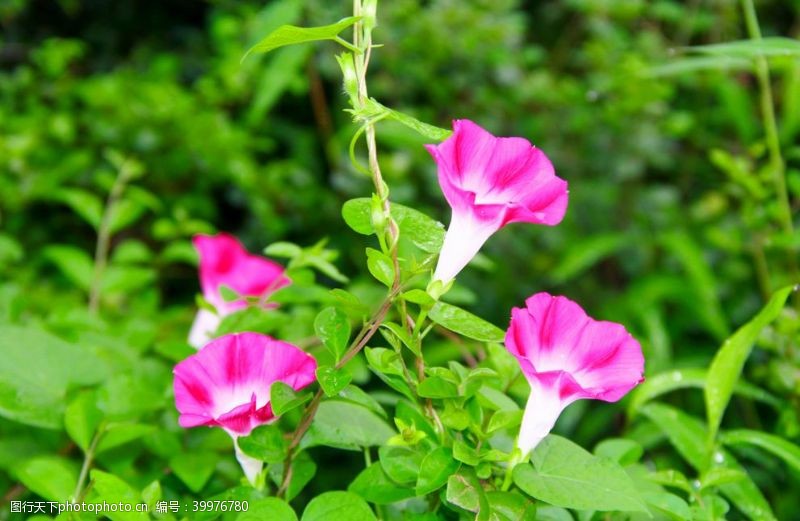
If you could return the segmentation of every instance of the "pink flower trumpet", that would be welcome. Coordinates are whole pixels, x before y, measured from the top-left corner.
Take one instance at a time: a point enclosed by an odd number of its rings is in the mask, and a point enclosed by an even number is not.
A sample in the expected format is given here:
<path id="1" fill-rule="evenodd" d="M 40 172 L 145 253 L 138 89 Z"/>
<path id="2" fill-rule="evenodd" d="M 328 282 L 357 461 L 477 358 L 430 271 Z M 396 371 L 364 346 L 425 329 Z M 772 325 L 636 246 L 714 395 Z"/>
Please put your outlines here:
<path id="1" fill-rule="evenodd" d="M 534 147 L 526 139 L 517 137 L 497 138 L 470 120 L 454 120 L 453 134 L 439 145 L 426 145 L 438 165 L 438 180 L 446 199 L 452 208 L 452 215 L 433 279 L 447 283 L 454 278 L 474 256 L 485 242 L 495 231 L 512 222 L 526 222 L 554 226 L 564 218 L 568 200 L 567 183 L 555 175 L 552 164 L 541 150 Z"/>
<path id="2" fill-rule="evenodd" d="M 179 423 L 182 427 L 211 426 L 220 426 L 233 438 L 237 457 L 248 479 L 253 484 L 262 467 L 262 462 L 244 454 L 239 448 L 237 440 L 239 436 L 246 436 L 257 426 L 276 420 L 269 402 L 271 385 L 279 380 L 296 390 L 305 387 L 315 380 L 316 361 L 313 357 L 291 344 L 257 333 L 239 333 L 222 336 L 210 342 L 200 351 L 177 364 L 173 370 L 176 407 L 180 414 Z"/>
<path id="3" fill-rule="evenodd" d="M 197 235 L 192 240 L 200 258 L 199 272 L 201 288 L 204 298 L 216 308 L 217 314 L 205 309 L 199 310 L 191 329 L 188 342 L 198 350 L 209 341 L 210 337 L 216 330 L 223 317 L 248 305 L 246 297 L 265 298 L 275 291 L 290 284 L 290 280 L 285 276 L 283 267 L 277 263 L 262 257 L 250 254 L 237 239 L 227 234 L 221 233 L 215 236 Z M 219 288 L 224 285 L 243 298 L 231 301 L 224 301 Z"/>
<path id="4" fill-rule="evenodd" d="M 640 345 L 619 323 L 592 320 L 578 304 L 564 297 L 554 297 L 546 293 L 539 293 L 527 299 L 525 308 L 514 308 L 505 340 L 506 347 L 518 360 L 531 389 L 523 417 L 517 445 L 525 458 L 551 430 L 563 409 L 574 401 L 587 398 L 615 402 L 643 380 L 644 360 Z"/>

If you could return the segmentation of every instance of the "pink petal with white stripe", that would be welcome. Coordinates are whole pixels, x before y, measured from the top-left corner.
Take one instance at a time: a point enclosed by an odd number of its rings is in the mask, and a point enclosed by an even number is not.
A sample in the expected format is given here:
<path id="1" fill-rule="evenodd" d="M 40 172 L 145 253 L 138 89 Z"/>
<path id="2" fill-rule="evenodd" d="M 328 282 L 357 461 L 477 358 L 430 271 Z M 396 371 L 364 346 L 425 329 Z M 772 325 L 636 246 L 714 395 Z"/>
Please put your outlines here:
<path id="1" fill-rule="evenodd" d="M 518 445 L 526 455 L 550 432 L 562 410 L 577 399 L 597 399 L 609 402 L 617 401 L 643 380 L 644 360 L 640 345 L 621 324 L 595 320 L 587 316 L 578 304 L 564 297 L 554 297 L 546 293 L 539 293 L 526 300 L 526 308 L 514 308 L 505 341 L 506 348 L 516 357 L 531 387 L 531 392 L 524 414 Z"/>
<path id="2" fill-rule="evenodd" d="M 177 364 L 174 370 L 174 389 L 177 409 L 180 413 L 179 424 L 184 427 L 205 426 L 221 426 L 233 436 L 247 435 L 257 426 L 272 421 L 274 417 L 270 404 L 270 386 L 278 380 L 296 389 L 300 389 L 315 381 L 316 362 L 313 357 L 291 344 L 258 333 L 239 333 L 223 336 L 212 341 L 200 351 Z"/>
<path id="3" fill-rule="evenodd" d="M 193 243 L 200 257 L 199 272 L 201 287 L 204 298 L 216 308 L 216 317 L 209 311 L 200 310 L 190 332 L 189 343 L 198 349 L 207 343 L 219 324 L 221 318 L 248 305 L 246 297 L 266 298 L 275 291 L 291 283 L 284 273 L 284 269 L 281 265 L 263 257 L 250 254 L 237 239 L 227 234 L 221 233 L 215 236 L 197 235 L 193 238 Z M 242 297 L 232 301 L 224 301 L 220 290 L 220 286 L 226 286 Z"/>
<path id="4" fill-rule="evenodd" d="M 437 162 L 439 183 L 452 210 L 451 221 L 433 278 L 447 283 L 457 275 L 495 231 L 512 222 L 524 222 L 548 225 L 558 224 L 565 214 L 568 200 L 567 183 L 556 176 L 552 164 L 542 151 L 534 147 L 524 137 L 498 138 L 469 120 L 454 120 L 453 134 L 441 144 L 426 147 Z"/>

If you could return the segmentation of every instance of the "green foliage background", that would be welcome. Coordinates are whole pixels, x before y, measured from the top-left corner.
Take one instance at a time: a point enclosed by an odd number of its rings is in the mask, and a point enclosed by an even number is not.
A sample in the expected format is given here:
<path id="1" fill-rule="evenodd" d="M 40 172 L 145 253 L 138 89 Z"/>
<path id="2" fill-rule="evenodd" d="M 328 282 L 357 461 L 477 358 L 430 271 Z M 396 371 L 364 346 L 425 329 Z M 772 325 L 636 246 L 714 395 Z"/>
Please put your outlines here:
<path id="1" fill-rule="evenodd" d="M 138 493 L 156 481 L 162 498 L 209 498 L 236 485 L 240 476 L 224 432 L 178 429 L 171 394 L 171 365 L 191 353 L 185 343 L 198 289 L 191 235 L 222 230 L 238 235 L 253 252 L 282 240 L 308 247 L 327 237 L 327 253 L 312 253 L 337 267 L 298 271 L 298 291 L 282 295 L 284 307 L 264 330 L 296 343 L 314 337 L 314 316 L 333 299 L 324 289 L 343 286 L 370 306 L 380 302 L 382 291 L 364 268 L 364 246 L 376 246 L 351 231 L 340 216 L 343 202 L 372 193 L 370 179 L 351 168 L 347 147 L 354 131 L 331 42 L 287 47 L 240 61 L 246 50 L 280 24 L 325 25 L 350 14 L 350 3 L 310 0 L 177 2 L 12 0 L 0 4 L 0 362 L 0 487 L 6 498 L 69 497 L 98 421 L 117 433 L 97 455 L 95 492 L 125 485 Z M 696 54 L 687 47 L 748 39 L 738 2 L 572 0 L 553 2 L 506 0 L 386 0 L 380 5 L 374 58 L 370 68 L 370 94 L 385 105 L 446 129 L 453 118 L 470 118 L 498 135 L 524 135 L 546 152 L 570 187 L 570 205 L 565 222 L 554 228 L 513 225 L 496 234 L 461 276 L 449 300 L 505 330 L 512 307 L 539 290 L 565 295 L 581 303 L 591 316 L 623 323 L 643 343 L 650 380 L 675 378 L 698 388 L 720 344 L 759 311 L 776 289 L 797 282 L 798 237 L 782 224 L 752 60 L 746 53 Z M 751 393 L 733 399 L 723 422 L 725 429 L 753 429 L 796 443 L 800 440 L 800 354 L 795 300 L 761 334 L 743 374 Z M 693 473 L 691 458 L 672 438 L 681 423 L 664 403 L 698 419 L 706 415 L 701 392 L 681 389 L 648 406 L 640 393 L 627 406 L 578 402 L 563 415 L 555 431 L 590 449 L 606 437 L 625 437 L 645 447 L 651 465 Z M 449 217 L 423 137 L 397 123 L 379 123 L 380 164 L 394 200 L 446 223 Z M 792 212 L 800 199 L 800 52 L 783 51 L 769 58 L 779 134 Z M 800 470 L 748 443 L 735 452 L 780 519 L 796 517 Z M 315 496 L 350 482 L 365 468 L 361 454 L 317 447 L 309 450 L 319 472 L 293 503 L 299 512 Z M 800 37 L 800 2 L 766 1 L 756 3 L 764 36 Z M 92 294 L 96 243 L 107 200 L 122 170 L 128 177 L 108 222 L 110 257 L 94 311 L 86 303 Z M 384 388 L 361 357 L 354 359 L 353 380 L 385 404 Z M 457 346 L 442 336 L 425 352 L 426 362 L 436 365 L 460 356 Z M 524 388 L 509 391 L 520 404 L 527 394 Z M 724 517 L 743 518 L 734 506 Z M 75 417 L 96 414 L 97 422 Z"/>

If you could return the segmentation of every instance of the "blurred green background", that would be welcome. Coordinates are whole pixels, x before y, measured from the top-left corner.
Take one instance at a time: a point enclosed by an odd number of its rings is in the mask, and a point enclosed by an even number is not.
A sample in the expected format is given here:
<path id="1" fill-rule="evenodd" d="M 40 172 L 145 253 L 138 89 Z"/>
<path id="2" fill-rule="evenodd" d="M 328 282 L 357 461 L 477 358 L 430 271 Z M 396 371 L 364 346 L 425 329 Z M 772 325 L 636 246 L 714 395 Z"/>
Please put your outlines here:
<path id="1" fill-rule="evenodd" d="M 685 48 L 748 38 L 739 3 L 725 0 L 654 1 L 386 0 L 380 3 L 375 55 L 370 68 L 370 94 L 386 105 L 445 128 L 455 117 L 472 119 L 497 135 L 523 135 L 546 152 L 570 187 L 570 205 L 565 222 L 554 228 L 514 225 L 497 233 L 459 279 L 458 300 L 474 312 L 505 329 L 511 308 L 539 290 L 563 294 L 582 303 L 591 315 L 624 323 L 643 343 L 650 375 L 673 367 L 706 366 L 722 340 L 757 311 L 773 290 L 795 280 L 798 238 L 782 228 L 767 155 L 758 87 L 750 59 L 712 55 L 703 61 Z M 350 2 L 283 0 L 274 1 L 4 0 L 0 3 L 0 317 L 11 322 L 47 322 L 49 329 L 64 332 L 91 320 L 73 312 L 86 301 L 99 217 L 123 161 L 136 170 L 114 217 L 110 267 L 104 290 L 109 317 L 126 317 L 125 328 L 134 345 L 158 343 L 165 354 L 189 327 L 198 286 L 189 239 L 193 233 L 223 230 L 237 235 L 254 251 L 281 239 L 307 246 L 329 236 L 329 248 L 341 250 L 338 269 L 366 285 L 362 240 L 347 228 L 339 214 L 343 201 L 371 193 L 370 181 L 351 167 L 347 149 L 353 131 L 331 42 L 289 47 L 239 63 L 246 49 L 280 24 L 323 25 L 348 15 Z M 745 375 L 791 405 L 781 413 L 747 404 L 732 408 L 732 420 L 797 440 L 800 381 L 795 312 L 789 308 L 773 333 L 764 339 Z M 449 218 L 423 138 L 392 122 L 378 126 L 381 165 L 394 201 L 413 206 L 445 223 Z M 793 55 L 770 57 L 777 120 L 792 210 L 800 197 L 800 59 Z M 800 3 L 796 0 L 756 2 L 764 36 L 800 37 Z M 578 424 L 562 423 L 582 443 L 609 427 L 602 405 Z M 791 504 L 791 498 L 780 496 L 781 470 L 763 475 L 770 500 Z M 678 396 L 673 402 L 702 416 L 702 402 Z"/>

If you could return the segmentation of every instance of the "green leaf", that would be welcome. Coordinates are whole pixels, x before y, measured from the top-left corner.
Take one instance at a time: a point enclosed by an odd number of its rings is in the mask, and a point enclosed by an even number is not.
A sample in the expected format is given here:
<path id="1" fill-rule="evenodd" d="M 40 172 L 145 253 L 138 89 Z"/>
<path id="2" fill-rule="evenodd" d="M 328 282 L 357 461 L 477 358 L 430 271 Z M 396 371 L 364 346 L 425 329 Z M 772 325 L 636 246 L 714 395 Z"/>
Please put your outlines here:
<path id="1" fill-rule="evenodd" d="M 532 465 L 525 464 L 517 465 L 513 472 L 514 482 L 525 492 L 535 498 L 556 506 L 578 509 L 608 511 L 647 511 L 645 504 L 627 473 L 616 463 L 608 459 L 595 457 L 577 445 L 566 439 L 550 434 L 537 447 L 532 456 Z"/>
<path id="2" fill-rule="evenodd" d="M 712 487 L 716 487 L 723 484 L 732 483 L 743 480 L 747 477 L 743 471 L 733 468 L 717 467 L 710 468 L 701 475 L 699 479 L 700 485 L 700 490 Z"/>
<path id="3" fill-rule="evenodd" d="M 265 248 L 264 247 L 263 253 L 268 256 L 288 258 L 292 258 L 300 256 L 303 251 L 301 247 L 296 244 L 289 242 L 282 242 L 284 241 L 271 244 Z"/>
<path id="4" fill-rule="evenodd" d="M 431 376 L 421 381 L 417 387 L 417 391 L 420 397 L 441 399 L 446 398 L 454 398 L 459 396 L 458 388 L 455 384 L 437 376 Z"/>
<path id="5" fill-rule="evenodd" d="M 706 369 L 698 368 L 686 368 L 673 370 L 647 377 L 645 381 L 636 387 L 632 393 L 628 406 L 628 413 L 632 415 L 649 401 L 659 396 L 679 389 L 692 388 L 705 389 L 709 375 Z M 781 408 L 781 402 L 769 393 L 747 382 L 740 380 L 735 385 L 734 392 L 744 397 L 765 403 L 777 408 Z"/>
<path id="6" fill-rule="evenodd" d="M 435 491 L 443 486 L 451 475 L 458 471 L 460 463 L 453 458 L 451 450 L 445 447 L 439 447 L 426 455 L 422 461 L 420 467 L 420 471 L 416 485 L 416 492 L 418 496 L 423 496 Z"/>
<path id="7" fill-rule="evenodd" d="M 766 450 L 780 458 L 786 463 L 800 473 L 800 447 L 780 437 L 764 432 L 744 429 L 722 432 L 720 438 L 721 442 L 726 445 L 736 445 L 745 444 L 755 446 Z"/>
<path id="8" fill-rule="evenodd" d="M 449 330 L 469 338 L 480 341 L 498 343 L 503 342 L 505 336 L 505 332 L 488 322 L 458 307 L 442 302 L 438 302 L 430 311 L 429 317 L 432 321 Z"/>
<path id="9" fill-rule="evenodd" d="M 644 450 L 642 446 L 635 441 L 621 438 L 613 438 L 604 440 L 597 445 L 594 450 L 594 454 L 601 457 L 605 457 L 618 463 L 622 466 L 626 466 L 637 462 L 642 457 Z"/>
<path id="10" fill-rule="evenodd" d="M 423 453 L 414 448 L 402 446 L 383 446 L 379 448 L 379 461 L 385 473 L 393 480 L 399 483 L 409 483 L 416 482 L 419 476 L 421 463 L 424 457 Z"/>
<path id="11" fill-rule="evenodd" d="M 74 188 L 62 188 L 55 191 L 51 196 L 52 200 L 61 202 L 67 205 L 96 230 L 98 229 L 102 218 L 103 204 L 100 198 L 92 193 L 85 190 Z"/>
<path id="12" fill-rule="evenodd" d="M 568 281 L 588 269 L 601 260 L 630 244 L 630 239 L 625 235 L 618 233 L 609 233 L 607 234 L 595 235 L 575 243 L 568 248 L 558 264 L 549 274 L 553 280 L 560 283 Z"/>
<path id="13" fill-rule="evenodd" d="M 448 502 L 470 512 L 479 513 L 478 519 L 489 519 L 489 504 L 484 491 L 480 483 L 472 471 L 466 472 L 462 471 L 449 477 L 447 483 L 445 497 Z"/>
<path id="14" fill-rule="evenodd" d="M 92 486 L 93 495 L 98 499 L 95 502 L 119 503 L 128 504 L 134 507 L 141 502 L 141 495 L 123 480 L 111 474 L 94 469 L 90 474 L 93 485 Z M 137 512 L 135 510 L 130 512 L 122 511 L 104 511 L 103 514 L 113 521 L 145 521 L 150 518 L 145 512 Z"/>
<path id="15" fill-rule="evenodd" d="M 81 249 L 70 245 L 50 245 L 43 249 L 43 256 L 56 266 L 73 284 L 84 291 L 88 291 L 92 283 L 94 268 L 94 262 L 87 252 Z"/>
<path id="16" fill-rule="evenodd" d="M 100 453 L 125 444 L 140 438 L 154 431 L 155 426 L 129 422 L 114 423 L 107 426 L 96 448 L 96 453 Z"/>
<path id="17" fill-rule="evenodd" d="M 361 521 L 376 521 L 374 514 L 366 502 L 361 498 L 353 493 L 340 491 L 334 491 L 321 494 L 309 502 L 304 511 L 302 516 L 301 521 L 330 521 L 334 520 Z"/>
<path id="18" fill-rule="evenodd" d="M 379 251 L 372 248 L 366 248 L 367 260 L 367 267 L 372 276 L 387 287 L 392 287 L 395 275 L 392 259 L 387 255 Z"/>
<path id="19" fill-rule="evenodd" d="M 556 511 L 563 512 L 566 516 L 557 517 L 553 516 L 548 516 L 544 505 L 538 509 L 534 502 L 520 494 L 515 492 L 492 491 L 488 491 L 486 495 L 492 515 L 491 520 L 504 521 L 573 521 L 572 517 L 567 511 L 560 509 Z M 555 511 L 557 507 L 549 507 Z"/>
<path id="20" fill-rule="evenodd" d="M 401 236 L 407 237 L 412 243 L 423 251 L 429 253 L 438 253 L 443 243 L 445 230 L 444 225 L 416 210 L 393 202 L 390 209 L 391 214 L 401 231 Z M 346 223 L 356 232 L 365 235 L 370 235 L 375 233 L 371 217 L 371 198 L 357 198 L 346 201 L 342 208 L 342 215 Z"/>
<path id="21" fill-rule="evenodd" d="M 697 305 L 694 310 L 704 322 L 709 331 L 721 340 L 730 333 L 728 325 L 716 292 L 718 285 L 712 269 L 703 257 L 703 253 L 696 243 L 686 232 L 673 232 L 665 235 L 662 239 L 663 246 L 674 255 L 683 266 L 692 283 L 687 290 L 690 290 L 697 294 Z"/>
<path id="22" fill-rule="evenodd" d="M 102 415 L 96 406 L 96 394 L 90 390 L 79 394 L 70 402 L 65 411 L 64 422 L 66 431 L 76 444 L 85 452 L 89 446 L 93 437 L 97 427 L 102 419 Z"/>
<path id="23" fill-rule="evenodd" d="M 452 135 L 452 131 L 431 125 L 423 122 L 407 114 L 392 109 L 385 106 L 373 99 L 368 99 L 366 110 L 377 115 L 384 114 L 390 118 L 417 132 L 424 137 L 437 141 L 442 141 Z"/>
<path id="24" fill-rule="evenodd" d="M 349 486 L 348 490 L 360 496 L 367 501 L 380 505 L 392 503 L 410 498 L 415 496 L 415 492 L 413 488 L 405 488 L 392 481 L 385 473 L 380 463 L 374 463 L 361 472 Z"/>
<path id="25" fill-rule="evenodd" d="M 642 495 L 647 505 L 652 509 L 665 515 L 670 519 L 677 521 L 683 521 L 692 519 L 691 509 L 686 502 L 678 496 L 667 492 L 645 492 Z"/>
<path id="26" fill-rule="evenodd" d="M 328 400 L 320 403 L 311 426 L 303 440 L 302 446 L 306 447 L 310 446 L 323 445 L 355 450 L 362 447 L 382 445 L 394 434 L 394 430 L 382 419 L 366 408 L 351 402 L 336 400 Z"/>
<path id="27" fill-rule="evenodd" d="M 651 403 L 644 407 L 641 411 L 645 416 L 658 426 L 660 430 L 666 434 L 670 442 L 686 461 L 700 471 L 705 470 L 709 464 L 709 455 L 705 441 L 706 431 L 701 421 L 673 407 L 658 403 Z"/>
<path id="28" fill-rule="evenodd" d="M 266 497 L 268 498 L 259 499 L 248 503 L 248 510 L 239 514 L 235 521 L 261 521 L 265 520 L 274 521 L 297 521 L 297 517 L 291 506 L 281 499 L 273 497 Z"/>
<path id="29" fill-rule="evenodd" d="M 518 410 L 514 411 L 497 411 L 492 416 L 487 427 L 487 433 L 492 433 L 501 429 L 514 428 L 520 425 L 522 420 L 523 412 L 522 410 Z"/>
<path id="30" fill-rule="evenodd" d="M 286 458 L 287 445 L 282 432 L 277 425 L 263 425 L 256 428 L 247 436 L 238 438 L 238 444 L 241 450 L 246 454 L 260 460 L 270 463 L 280 463 Z"/>
<path id="31" fill-rule="evenodd" d="M 317 381 L 322 388 L 326 396 L 331 397 L 337 396 L 352 380 L 352 375 L 344 369 L 336 369 L 330 366 L 320 366 L 316 371 Z"/>
<path id="32" fill-rule="evenodd" d="M 277 417 L 281 416 L 287 412 L 302 405 L 306 402 L 311 399 L 311 395 L 307 393 L 298 395 L 291 386 L 279 381 L 275 381 L 270 388 L 270 402 L 274 415 Z"/>
<path id="33" fill-rule="evenodd" d="M 289 45 L 314 41 L 329 40 L 335 40 L 340 32 L 358 22 L 361 17 L 348 17 L 330 25 L 305 28 L 289 25 L 284 25 L 279 27 L 247 51 L 241 60 L 244 60 L 250 53 L 266 53 L 277 48 Z"/>
<path id="34" fill-rule="evenodd" d="M 27 488 L 36 494 L 49 501 L 64 502 L 71 498 L 78 478 L 78 472 L 77 465 L 67 459 L 56 456 L 42 456 L 26 460 L 19 464 L 12 471 L 16 478 Z"/>
<path id="35" fill-rule="evenodd" d="M 175 474 L 192 492 L 196 493 L 200 492 L 211 477 L 214 472 L 219 458 L 215 453 L 195 451 L 176 454 L 169 459 L 169 464 Z"/>
<path id="36" fill-rule="evenodd" d="M 760 39 L 744 40 L 708 45 L 689 47 L 688 50 L 699 53 L 717 55 L 722 55 L 730 57 L 738 57 L 753 58 L 762 56 L 769 57 L 782 57 L 800 56 L 800 41 L 791 38 L 779 37 L 768 37 Z"/>
<path id="37" fill-rule="evenodd" d="M 641 412 L 657 425 L 667 436 L 670 442 L 689 464 L 701 473 L 709 468 L 712 461 L 706 445 L 707 438 L 704 424 L 699 420 L 677 409 L 663 404 L 653 403 L 644 407 Z M 754 519 L 775 519 L 769 504 L 753 481 L 746 475 L 742 481 L 720 485 L 720 490 L 741 510 Z M 713 464 L 739 470 L 743 470 L 735 459 L 723 451 L 716 451 Z"/>
<path id="38" fill-rule="evenodd" d="M 648 67 L 642 71 L 642 75 L 650 78 L 669 77 L 684 74 L 695 74 L 701 71 L 744 71 L 752 69 L 753 64 L 750 60 L 736 57 L 722 56 L 702 56 L 700 57 L 683 57 L 666 63 Z"/>
<path id="39" fill-rule="evenodd" d="M 769 302 L 757 315 L 728 338 L 714 357 L 708 372 L 708 383 L 705 390 L 705 399 L 707 412 L 710 440 L 715 437 L 725 411 L 736 383 L 741 373 L 745 363 L 760 332 L 779 315 L 788 297 L 794 289 L 791 285 L 775 292 Z"/>
<path id="40" fill-rule="evenodd" d="M 322 310 L 315 319 L 314 324 L 314 328 L 317 335 L 322 342 L 335 358 L 337 364 L 348 347 L 348 342 L 351 332 L 351 326 L 348 318 L 346 314 L 337 308 L 333 307 L 329 307 Z"/>
<path id="41" fill-rule="evenodd" d="M 307 452 L 303 451 L 298 454 L 294 459 L 291 466 L 291 480 L 284 499 L 291 502 L 315 476 L 317 469 L 316 465 Z M 279 463 L 268 466 L 270 477 L 276 485 L 281 485 L 283 478 L 283 463 Z"/>
<path id="42" fill-rule="evenodd" d="M 62 417 L 65 407 L 66 392 L 71 386 L 91 385 L 102 381 L 108 374 L 107 365 L 84 346 L 78 346 L 68 343 L 49 333 L 38 329 L 7 325 L 0 325 L 0 383 L 0 415 L 18 422 L 45 428 L 62 429 Z"/>

